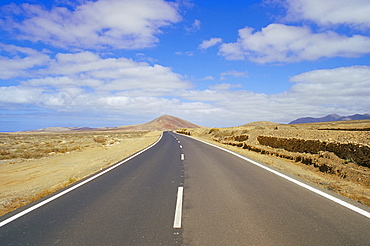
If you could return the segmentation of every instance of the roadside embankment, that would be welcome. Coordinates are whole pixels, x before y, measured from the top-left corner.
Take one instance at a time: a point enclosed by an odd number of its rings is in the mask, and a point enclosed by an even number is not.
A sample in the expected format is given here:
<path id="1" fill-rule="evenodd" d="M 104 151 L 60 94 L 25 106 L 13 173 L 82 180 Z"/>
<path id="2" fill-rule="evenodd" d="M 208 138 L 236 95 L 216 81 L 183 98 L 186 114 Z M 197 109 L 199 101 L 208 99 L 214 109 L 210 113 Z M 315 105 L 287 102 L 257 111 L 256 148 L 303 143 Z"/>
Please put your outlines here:
<path id="1" fill-rule="evenodd" d="M 263 122 L 246 125 L 240 127 L 224 128 L 179 129 L 178 133 L 194 136 L 220 145 L 260 161 L 301 177 L 316 184 L 370 206 L 370 132 L 362 129 L 369 129 L 370 121 L 354 121 L 356 122 L 287 125 Z M 326 129 L 331 127 L 336 129 Z"/>

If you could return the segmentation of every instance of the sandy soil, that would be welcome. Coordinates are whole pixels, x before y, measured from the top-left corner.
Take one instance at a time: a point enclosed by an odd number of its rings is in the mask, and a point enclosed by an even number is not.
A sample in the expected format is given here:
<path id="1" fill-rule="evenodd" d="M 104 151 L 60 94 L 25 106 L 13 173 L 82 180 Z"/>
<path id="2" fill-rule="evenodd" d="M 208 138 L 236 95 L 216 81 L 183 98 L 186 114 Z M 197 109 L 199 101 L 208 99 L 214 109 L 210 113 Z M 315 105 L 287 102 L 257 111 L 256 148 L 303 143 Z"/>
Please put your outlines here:
<path id="1" fill-rule="evenodd" d="M 94 173 L 119 161 L 139 151 L 155 142 L 159 137 L 162 132 L 152 132 L 140 134 L 120 134 L 116 132 L 114 133 L 90 133 L 76 134 L 70 133 L 34 135 L 36 134 L 1 134 L 0 146 L 3 151 L 3 160 L 0 160 L 0 215 L 2 215 L 27 204 Z M 29 151 L 38 145 L 38 153 L 42 153 L 41 157 L 33 158 L 37 150 Z M 7 159 L 6 156 L 18 157 L 15 154 L 22 158 Z M 47 151 L 40 147 L 48 145 Z M 11 145 L 13 149 L 7 149 L 6 145 Z M 66 147 L 74 145 L 78 143 L 78 147 Z M 25 153 L 29 153 L 26 156 L 32 159 L 25 159 Z M 14 149 L 16 145 L 20 145 L 18 149 Z M 12 142 L 15 138 L 17 142 Z M 49 139 L 47 143 L 45 139 Z"/>

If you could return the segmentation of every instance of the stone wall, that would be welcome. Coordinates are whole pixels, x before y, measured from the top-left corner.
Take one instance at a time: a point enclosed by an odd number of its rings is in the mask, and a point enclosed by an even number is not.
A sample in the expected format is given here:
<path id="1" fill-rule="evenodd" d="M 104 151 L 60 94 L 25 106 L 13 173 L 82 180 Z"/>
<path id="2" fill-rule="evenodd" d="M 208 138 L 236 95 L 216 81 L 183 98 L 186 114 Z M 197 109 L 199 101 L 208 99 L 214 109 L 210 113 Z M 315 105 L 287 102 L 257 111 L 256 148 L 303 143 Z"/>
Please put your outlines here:
<path id="1" fill-rule="evenodd" d="M 331 152 L 333 153 L 342 159 L 347 160 L 354 162 L 358 165 L 370 167 L 370 147 L 365 145 L 358 144 L 352 143 L 348 143 L 328 142 L 317 140 L 308 140 L 292 138 L 281 138 L 269 136 L 258 136 L 257 139 L 261 145 L 270 146 L 268 147 L 283 149 L 292 152 L 306 153 L 317 154 L 323 151 Z"/>

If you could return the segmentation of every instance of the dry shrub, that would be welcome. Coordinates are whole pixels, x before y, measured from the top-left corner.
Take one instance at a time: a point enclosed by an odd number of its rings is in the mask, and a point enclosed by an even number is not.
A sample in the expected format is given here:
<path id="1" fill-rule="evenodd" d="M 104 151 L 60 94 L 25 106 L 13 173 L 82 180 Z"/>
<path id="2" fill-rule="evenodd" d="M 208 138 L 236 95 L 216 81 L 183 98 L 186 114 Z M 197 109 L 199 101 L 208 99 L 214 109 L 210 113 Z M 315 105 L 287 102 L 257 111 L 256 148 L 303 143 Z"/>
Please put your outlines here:
<path id="1" fill-rule="evenodd" d="M 98 132 L 84 132 L 74 133 L 68 132 L 66 133 L 28 133 L 14 134 L 0 133 L 0 160 L 17 159 L 29 159 L 40 158 L 48 156 L 52 153 L 58 153 L 62 154 L 74 151 L 78 151 L 90 147 L 100 147 L 103 145 L 108 145 L 108 143 L 112 145 L 116 142 L 120 142 L 121 139 L 128 138 L 133 138 L 141 136 L 146 133 L 128 132 L 119 133 L 115 132 L 106 132 L 102 133 Z"/>
<path id="2" fill-rule="evenodd" d="M 94 137 L 94 140 L 95 142 L 103 144 L 104 143 L 107 141 L 105 137 L 101 136 L 97 136 L 99 137 Z"/>

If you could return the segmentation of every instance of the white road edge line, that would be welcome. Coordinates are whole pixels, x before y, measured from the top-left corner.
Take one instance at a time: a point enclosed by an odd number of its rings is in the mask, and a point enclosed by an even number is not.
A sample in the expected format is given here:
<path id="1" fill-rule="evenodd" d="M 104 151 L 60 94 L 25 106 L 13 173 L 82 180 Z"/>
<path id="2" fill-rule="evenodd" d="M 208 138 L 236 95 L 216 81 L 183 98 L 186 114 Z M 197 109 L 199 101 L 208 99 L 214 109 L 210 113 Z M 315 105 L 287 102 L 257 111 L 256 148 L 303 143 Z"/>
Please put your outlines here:
<path id="1" fill-rule="evenodd" d="M 178 188 L 177 199 L 175 212 L 175 216 L 174 221 L 173 228 L 181 228 L 182 211 L 183 195 L 183 187 L 181 186 L 179 187 Z"/>
<path id="2" fill-rule="evenodd" d="M 0 227 L 1 227 L 11 222 L 44 205 L 54 200 L 87 183 L 112 170 L 117 167 L 134 158 L 149 149 L 154 146 L 162 139 L 163 133 L 162 133 L 160 137 L 156 142 L 144 149 L 129 157 L 128 158 L 121 161 L 107 169 L 101 172 L 100 172 L 93 176 L 59 193 L 27 209 L 12 216 L 5 220 L 0 222 Z"/>
<path id="3" fill-rule="evenodd" d="M 225 151 L 245 160 L 264 169 L 277 175 L 298 185 L 311 191 L 332 201 L 345 207 L 366 217 L 370 219 L 370 212 L 368 212 L 360 208 L 353 205 L 333 196 L 308 185 L 288 176 L 270 168 L 250 159 L 246 157 L 236 153 L 232 151 L 221 147 L 193 137 L 184 135 L 185 136 L 196 140 L 217 148 Z"/>

